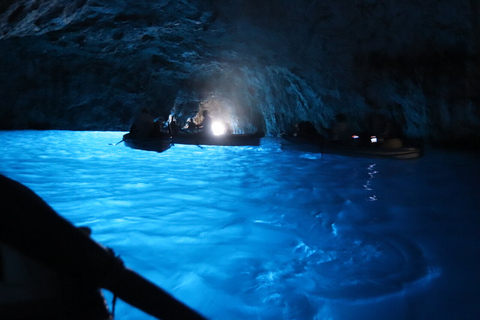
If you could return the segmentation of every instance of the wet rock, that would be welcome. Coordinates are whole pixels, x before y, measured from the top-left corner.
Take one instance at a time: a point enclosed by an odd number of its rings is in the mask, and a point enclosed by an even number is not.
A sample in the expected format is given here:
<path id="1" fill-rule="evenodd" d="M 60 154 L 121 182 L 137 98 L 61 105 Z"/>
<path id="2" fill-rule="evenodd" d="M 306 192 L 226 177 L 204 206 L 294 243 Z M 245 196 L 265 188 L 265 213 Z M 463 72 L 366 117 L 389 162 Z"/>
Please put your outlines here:
<path id="1" fill-rule="evenodd" d="M 130 124 L 128 116 L 147 106 L 155 116 L 167 118 L 174 111 L 180 124 L 204 107 L 216 107 L 219 116 L 226 118 L 237 132 L 263 131 L 270 136 L 289 131 L 297 121 L 309 119 L 320 129 L 328 127 L 337 112 L 345 113 L 358 131 L 364 130 L 364 118 L 374 109 L 398 123 L 407 137 L 443 142 L 478 138 L 480 119 L 479 5 L 474 1 L 465 0 L 453 2 L 384 1 L 368 0 L 321 2 L 261 1 L 245 0 L 230 2 L 215 0 L 172 1 L 84 0 L 40 1 L 3 1 L 0 7 L 0 78 L 2 82 L 0 114 L 0 129 L 24 129 L 32 126 L 65 129 L 127 130 Z"/>

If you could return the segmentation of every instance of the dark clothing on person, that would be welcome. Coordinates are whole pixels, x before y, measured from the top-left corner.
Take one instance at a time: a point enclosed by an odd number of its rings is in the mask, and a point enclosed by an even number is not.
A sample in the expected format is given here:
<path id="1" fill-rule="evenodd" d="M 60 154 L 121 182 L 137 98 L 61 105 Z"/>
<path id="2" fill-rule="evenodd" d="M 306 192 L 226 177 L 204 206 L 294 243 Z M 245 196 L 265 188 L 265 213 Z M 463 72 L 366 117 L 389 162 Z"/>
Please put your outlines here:
<path id="1" fill-rule="evenodd" d="M 176 120 L 174 120 L 170 122 L 169 127 L 169 131 L 172 136 L 175 135 L 177 135 L 179 131 L 179 128 L 177 124 Z"/>
<path id="2" fill-rule="evenodd" d="M 144 138 L 148 137 L 153 133 L 154 125 L 154 118 L 149 114 L 149 110 L 145 108 L 142 111 L 135 119 L 131 129 L 131 133 L 135 135 L 136 137 L 140 138 Z"/>
<path id="3" fill-rule="evenodd" d="M 331 137 L 332 141 L 336 142 L 345 143 L 350 139 L 350 131 L 349 126 L 346 115 L 339 113 L 336 117 L 336 121 L 335 121 L 330 129 Z"/>
<path id="4" fill-rule="evenodd" d="M 301 121 L 297 124 L 296 129 L 294 136 L 296 137 L 304 139 L 313 140 L 319 139 L 321 136 L 316 129 L 312 122 L 308 121 Z"/>
<path id="5" fill-rule="evenodd" d="M 213 129 L 212 127 L 213 121 L 209 114 L 207 110 L 204 110 L 203 113 L 203 121 L 198 126 L 202 131 L 203 133 L 211 135 L 212 133 L 213 135 Z"/>

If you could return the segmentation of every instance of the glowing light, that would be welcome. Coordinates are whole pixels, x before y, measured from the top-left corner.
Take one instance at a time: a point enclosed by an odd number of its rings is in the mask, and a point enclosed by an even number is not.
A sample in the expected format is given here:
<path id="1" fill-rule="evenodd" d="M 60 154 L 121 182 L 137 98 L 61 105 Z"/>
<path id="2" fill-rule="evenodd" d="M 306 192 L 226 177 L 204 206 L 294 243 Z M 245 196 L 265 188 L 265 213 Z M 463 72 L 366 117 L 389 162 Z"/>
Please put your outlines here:
<path id="1" fill-rule="evenodd" d="M 225 133 L 226 132 L 226 128 L 225 125 L 219 122 L 213 122 L 212 125 L 212 130 L 214 135 L 221 135 Z"/>

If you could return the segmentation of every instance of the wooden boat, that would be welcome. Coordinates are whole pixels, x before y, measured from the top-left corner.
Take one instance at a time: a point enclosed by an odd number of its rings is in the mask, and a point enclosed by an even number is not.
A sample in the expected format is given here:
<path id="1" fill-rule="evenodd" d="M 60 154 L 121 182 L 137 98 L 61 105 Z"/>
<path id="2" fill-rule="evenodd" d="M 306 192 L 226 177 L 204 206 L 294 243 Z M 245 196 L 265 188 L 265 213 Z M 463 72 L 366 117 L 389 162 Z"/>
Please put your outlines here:
<path id="1" fill-rule="evenodd" d="M 100 296 L 94 295 L 97 306 L 93 306 L 90 292 L 105 288 L 127 303 L 159 319 L 187 319 L 204 320 L 204 317 L 159 287 L 125 266 L 122 260 L 110 249 L 104 247 L 91 239 L 87 233 L 76 227 L 60 216 L 42 199 L 27 187 L 0 174 L 0 187 L 3 191 L 0 195 L 0 238 L 2 253 L 0 261 L 0 297 L 5 297 L 0 300 L 0 319 L 65 319 L 80 320 L 84 319 L 101 320 L 111 319 Z M 63 288 L 76 292 L 76 299 L 65 301 L 63 292 L 49 300 L 49 296 L 57 281 L 51 277 L 53 271 L 73 285 L 64 284 Z M 12 266 L 8 261 L 1 261 L 9 256 L 10 248 L 29 259 L 41 264 L 50 270 L 46 273 L 31 264 L 21 270 L 22 265 L 16 263 L 21 260 L 15 259 Z M 10 280 L 16 275 L 27 281 L 22 273 L 33 272 L 33 277 L 39 280 L 33 286 L 28 296 L 24 296 L 24 288 L 29 283 L 21 282 L 19 286 L 12 288 Z M 5 245 L 9 247 L 8 251 L 4 251 Z"/>
<path id="2" fill-rule="evenodd" d="M 202 133 L 190 133 L 180 132 L 173 136 L 173 144 L 201 145 L 229 146 L 259 146 L 261 138 L 265 135 L 263 133 L 249 134 L 231 134 L 213 135 L 209 135 Z"/>
<path id="3" fill-rule="evenodd" d="M 346 156 L 360 157 L 379 158 L 402 159 L 402 160 L 415 159 L 421 157 L 423 154 L 423 149 L 419 147 L 405 146 L 393 148 L 394 147 L 386 147 L 376 143 L 365 144 L 343 144 L 335 143 L 322 139 L 310 140 L 287 136 L 282 136 L 281 149 L 284 150 L 290 150 L 315 153 L 332 154 L 336 154 Z"/>
<path id="4" fill-rule="evenodd" d="M 172 146 L 172 139 L 170 135 L 166 134 L 161 134 L 157 136 L 153 137 L 143 138 L 138 138 L 130 133 L 123 135 L 123 140 L 126 146 L 130 147 L 130 148 L 148 151 L 164 152 Z"/>
<path id="5" fill-rule="evenodd" d="M 27 255 L 0 241 L 0 319 L 63 319 L 80 320 L 84 319 L 99 320 L 111 320 L 111 315 L 102 293 L 100 289 L 77 282 L 72 278 Z"/>

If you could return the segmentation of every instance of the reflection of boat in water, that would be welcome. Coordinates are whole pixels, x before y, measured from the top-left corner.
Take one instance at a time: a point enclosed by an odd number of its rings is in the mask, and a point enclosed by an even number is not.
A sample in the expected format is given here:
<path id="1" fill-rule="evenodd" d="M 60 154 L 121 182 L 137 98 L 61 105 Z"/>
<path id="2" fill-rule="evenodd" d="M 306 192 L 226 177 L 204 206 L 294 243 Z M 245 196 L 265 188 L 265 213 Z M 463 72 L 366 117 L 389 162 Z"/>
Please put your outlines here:
<path id="1" fill-rule="evenodd" d="M 123 140 L 126 146 L 134 149 L 138 149 L 148 151 L 152 151 L 161 152 L 165 151 L 171 147 L 172 143 L 172 139 L 170 135 L 166 134 L 159 134 L 158 136 L 145 138 L 138 138 L 130 133 L 123 135 Z"/>
<path id="2" fill-rule="evenodd" d="M 419 147 L 410 147 L 406 146 L 391 148 L 373 143 L 364 145 L 360 144 L 352 144 L 352 145 L 336 143 L 321 139 L 311 140 L 287 136 L 283 136 L 281 146 L 282 150 L 289 150 L 315 153 L 336 154 L 346 156 L 351 156 L 377 158 L 405 159 L 415 159 L 421 157 L 423 154 L 423 149 Z"/>
<path id="3" fill-rule="evenodd" d="M 173 143 L 176 144 L 201 145 L 231 146 L 259 146 L 261 138 L 265 135 L 263 133 L 249 134 L 232 134 L 210 135 L 203 133 L 192 133 L 180 132 L 173 136 Z"/>

